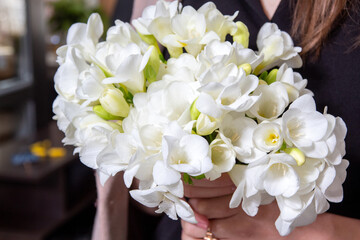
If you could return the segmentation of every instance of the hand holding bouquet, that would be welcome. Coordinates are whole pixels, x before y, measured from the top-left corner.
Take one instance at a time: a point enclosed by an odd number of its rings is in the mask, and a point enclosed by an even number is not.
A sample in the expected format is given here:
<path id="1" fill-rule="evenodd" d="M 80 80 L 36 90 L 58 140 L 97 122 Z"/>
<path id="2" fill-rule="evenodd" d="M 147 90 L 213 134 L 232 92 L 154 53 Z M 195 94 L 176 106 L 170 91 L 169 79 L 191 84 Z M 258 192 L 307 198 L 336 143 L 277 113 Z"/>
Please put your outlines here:
<path id="1" fill-rule="evenodd" d="M 140 181 L 139 189 L 130 191 L 132 198 L 149 207 L 158 207 L 157 213 L 165 212 L 172 219 L 179 217 L 190 222 L 196 222 L 193 211 L 187 202 L 183 200 L 183 180 L 190 183 L 193 178 L 214 180 L 227 172 L 237 187 L 229 204 L 231 208 L 241 205 L 244 211 L 251 216 L 256 215 L 259 206 L 276 200 L 281 213 L 275 223 L 280 235 L 288 235 L 294 227 L 308 224 L 315 220 L 316 216 L 329 208 L 328 201 L 337 202 L 342 200 L 342 184 L 345 179 L 348 161 L 344 160 L 346 127 L 341 118 L 316 111 L 314 100 L 310 91 L 306 89 L 307 80 L 292 69 L 301 67 L 300 48 L 295 47 L 290 36 L 271 23 L 264 24 L 257 36 L 257 51 L 248 48 L 249 32 L 242 22 L 234 22 L 237 12 L 232 16 L 224 16 L 211 1 L 197 10 L 189 6 L 182 7 L 178 2 L 157 1 L 156 5 L 147 7 L 140 18 L 133 21 L 136 32 L 129 24 L 117 20 L 107 33 L 106 41 L 98 42 L 104 30 L 98 14 L 91 15 L 87 24 L 81 23 L 74 24 L 69 30 L 66 45 L 58 49 L 58 62 L 60 66 L 55 76 L 55 88 L 59 95 L 55 101 L 53 107 L 59 128 L 65 133 L 64 143 L 73 145 L 81 160 L 87 166 L 98 170 L 102 183 L 120 171 L 124 171 L 125 186 L 130 187 L 135 177 Z M 158 43 L 168 51 L 171 57 L 165 60 Z M 226 41 L 226 37 L 232 37 L 233 43 Z"/>

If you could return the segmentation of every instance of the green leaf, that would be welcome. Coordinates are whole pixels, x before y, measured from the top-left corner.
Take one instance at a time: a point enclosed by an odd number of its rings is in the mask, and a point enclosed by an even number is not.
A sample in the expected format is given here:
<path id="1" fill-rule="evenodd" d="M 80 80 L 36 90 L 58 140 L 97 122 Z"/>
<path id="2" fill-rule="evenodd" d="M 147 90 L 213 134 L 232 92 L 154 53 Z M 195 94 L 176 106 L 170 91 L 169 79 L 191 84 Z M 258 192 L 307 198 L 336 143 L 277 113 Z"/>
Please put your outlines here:
<path id="1" fill-rule="evenodd" d="M 94 113 L 105 120 L 120 120 L 124 119 L 122 117 L 113 115 L 108 112 L 100 105 L 97 105 L 93 107 L 93 109 Z"/>
<path id="2" fill-rule="evenodd" d="M 204 136 L 206 140 L 207 140 L 209 144 L 216 138 L 217 134 L 217 132 L 215 131 L 210 134 L 206 136 Z"/>
<path id="3" fill-rule="evenodd" d="M 192 178 L 199 180 L 204 179 L 205 178 L 205 174 L 203 174 L 196 176 L 192 176 Z"/>
<path id="4" fill-rule="evenodd" d="M 265 71 L 259 76 L 259 79 L 265 80 L 268 75 L 268 73 L 269 72 Z"/>
<path id="5" fill-rule="evenodd" d="M 192 185 L 193 183 L 192 179 L 191 179 L 190 175 L 186 174 L 188 173 L 183 173 L 183 181 L 188 184 Z"/>
<path id="6" fill-rule="evenodd" d="M 133 94 L 127 90 L 127 89 L 124 85 L 120 84 L 121 85 L 117 88 L 123 93 L 124 97 L 124 99 L 125 99 L 127 103 L 132 104 L 133 104 Z"/>

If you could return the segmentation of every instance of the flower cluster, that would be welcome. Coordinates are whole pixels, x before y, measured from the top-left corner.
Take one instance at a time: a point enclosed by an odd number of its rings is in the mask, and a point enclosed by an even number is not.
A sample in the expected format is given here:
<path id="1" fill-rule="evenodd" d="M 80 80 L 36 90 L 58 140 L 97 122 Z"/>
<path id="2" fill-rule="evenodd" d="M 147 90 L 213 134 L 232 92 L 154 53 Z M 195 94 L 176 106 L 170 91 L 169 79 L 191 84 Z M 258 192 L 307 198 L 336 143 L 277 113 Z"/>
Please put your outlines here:
<path id="1" fill-rule="evenodd" d="M 238 207 L 242 202 L 242 207 L 249 216 L 256 216 L 259 206 L 276 200 L 281 213 L 275 224 L 281 236 L 289 234 L 294 227 L 308 224 L 315 220 L 316 216 L 329 208 L 328 201 L 337 202 L 342 200 L 342 184 L 345 179 L 348 161 L 344 160 L 346 127 L 341 118 L 316 111 L 315 104 L 311 91 L 306 89 L 307 80 L 292 69 L 302 65 L 299 47 L 295 47 L 290 36 L 275 25 L 267 22 L 261 29 L 257 38 L 257 51 L 248 48 L 249 32 L 242 22 L 234 22 L 237 12 L 232 16 L 224 16 L 213 3 L 207 3 L 197 10 L 189 6 L 182 7 L 178 2 L 157 1 L 156 5 L 146 7 L 141 18 L 132 21 L 136 31 L 128 24 L 118 20 L 107 32 L 106 41 L 98 42 L 103 30 L 100 16 L 92 14 L 87 23 L 76 23 L 68 30 L 67 45 L 58 49 L 58 62 L 60 66 L 55 76 L 55 88 L 59 95 L 55 101 L 53 107 L 58 126 L 65 134 L 64 144 L 73 144 L 84 165 L 98 170 L 102 183 L 120 171 L 124 171 L 125 186 L 130 187 L 135 177 L 139 182 L 139 188 L 129 192 L 132 197 L 148 207 L 158 207 L 157 213 L 164 212 L 174 219 L 178 216 L 189 222 L 196 222 L 193 211 L 187 202 L 183 200 L 183 179 L 190 182 L 192 178 L 205 178 L 214 180 L 227 172 L 237 187 L 230 202 L 230 207 Z M 170 53 L 170 59 L 164 59 L 158 43 Z M 233 44 L 225 40 L 228 35 L 233 39 Z"/>

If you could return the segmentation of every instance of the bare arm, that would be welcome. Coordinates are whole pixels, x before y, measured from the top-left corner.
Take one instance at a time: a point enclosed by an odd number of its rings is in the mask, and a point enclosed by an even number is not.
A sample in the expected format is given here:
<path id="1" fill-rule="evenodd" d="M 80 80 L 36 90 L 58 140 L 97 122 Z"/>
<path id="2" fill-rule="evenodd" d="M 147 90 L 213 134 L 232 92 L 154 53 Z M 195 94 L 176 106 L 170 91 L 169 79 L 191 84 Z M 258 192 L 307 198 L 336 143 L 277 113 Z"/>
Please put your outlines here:
<path id="1" fill-rule="evenodd" d="M 157 0 L 134 0 L 133 8 L 132 13 L 132 18 L 130 19 L 134 19 L 140 17 L 144 8 L 147 6 L 155 4 Z"/>

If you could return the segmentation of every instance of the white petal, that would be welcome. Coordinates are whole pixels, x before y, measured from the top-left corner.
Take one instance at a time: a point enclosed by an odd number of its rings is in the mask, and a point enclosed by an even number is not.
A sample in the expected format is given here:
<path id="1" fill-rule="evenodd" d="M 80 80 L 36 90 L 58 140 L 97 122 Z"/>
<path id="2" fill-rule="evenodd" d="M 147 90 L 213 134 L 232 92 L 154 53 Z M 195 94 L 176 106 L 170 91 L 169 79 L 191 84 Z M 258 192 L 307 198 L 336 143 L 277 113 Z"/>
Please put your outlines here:
<path id="1" fill-rule="evenodd" d="M 291 104 L 289 108 L 291 109 L 294 108 L 302 110 L 304 112 L 312 112 L 316 111 L 316 105 L 314 100 L 312 96 L 308 95 L 304 95 L 300 97 Z"/>
<path id="2" fill-rule="evenodd" d="M 178 172 L 173 169 L 166 167 L 165 163 L 162 161 L 157 161 L 154 166 L 153 169 L 153 176 L 155 183 L 157 183 L 159 185 L 171 185 L 176 183 L 180 180 L 181 176 L 179 172 Z"/>
<path id="3" fill-rule="evenodd" d="M 205 93 L 200 93 L 200 95 L 197 101 L 196 102 L 196 107 L 200 112 L 213 117 L 216 118 L 220 118 L 221 114 L 222 116 L 222 111 L 218 108 L 216 103 L 214 99 L 209 95 Z"/>

